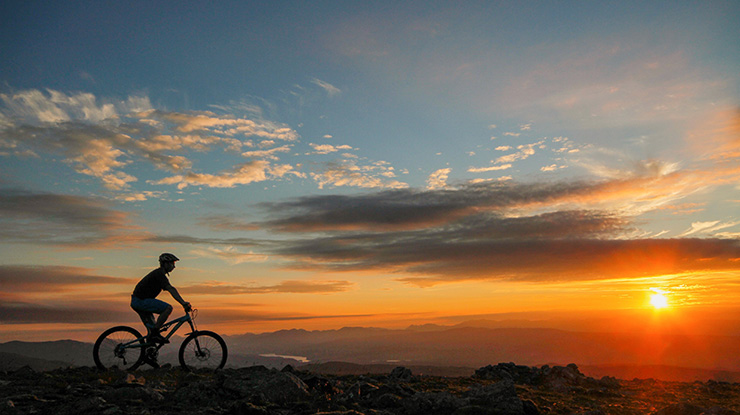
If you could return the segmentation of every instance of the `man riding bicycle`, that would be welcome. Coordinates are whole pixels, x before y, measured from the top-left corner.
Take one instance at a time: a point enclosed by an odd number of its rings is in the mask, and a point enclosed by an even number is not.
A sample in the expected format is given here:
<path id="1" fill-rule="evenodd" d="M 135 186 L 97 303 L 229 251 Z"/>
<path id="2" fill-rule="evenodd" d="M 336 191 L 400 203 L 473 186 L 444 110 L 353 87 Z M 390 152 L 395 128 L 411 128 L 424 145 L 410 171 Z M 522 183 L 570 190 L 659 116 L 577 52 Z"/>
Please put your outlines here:
<path id="1" fill-rule="evenodd" d="M 142 321 L 147 328 L 149 339 L 160 344 L 170 342 L 160 334 L 160 330 L 173 310 L 171 305 L 155 298 L 164 290 L 169 292 L 173 298 L 179 302 L 187 312 L 191 309 L 191 305 L 182 298 L 176 288 L 169 283 L 168 274 L 175 268 L 175 262 L 179 260 L 176 256 L 170 253 L 162 253 L 159 258 L 160 267 L 152 271 L 140 280 L 133 292 L 131 302 L 132 309 L 138 313 Z M 158 319 L 154 320 L 154 313 L 158 314 Z"/>

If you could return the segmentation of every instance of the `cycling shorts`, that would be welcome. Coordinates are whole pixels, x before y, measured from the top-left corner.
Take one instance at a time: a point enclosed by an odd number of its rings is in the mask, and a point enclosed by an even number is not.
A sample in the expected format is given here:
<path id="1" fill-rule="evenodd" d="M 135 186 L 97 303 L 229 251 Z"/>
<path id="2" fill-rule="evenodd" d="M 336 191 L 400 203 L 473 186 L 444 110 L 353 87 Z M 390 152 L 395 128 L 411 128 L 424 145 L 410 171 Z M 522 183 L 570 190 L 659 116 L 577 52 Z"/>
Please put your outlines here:
<path id="1" fill-rule="evenodd" d="M 141 299 L 132 295 L 131 303 L 131 307 L 136 311 L 140 312 L 162 314 L 170 305 L 163 301 L 156 299 Z"/>

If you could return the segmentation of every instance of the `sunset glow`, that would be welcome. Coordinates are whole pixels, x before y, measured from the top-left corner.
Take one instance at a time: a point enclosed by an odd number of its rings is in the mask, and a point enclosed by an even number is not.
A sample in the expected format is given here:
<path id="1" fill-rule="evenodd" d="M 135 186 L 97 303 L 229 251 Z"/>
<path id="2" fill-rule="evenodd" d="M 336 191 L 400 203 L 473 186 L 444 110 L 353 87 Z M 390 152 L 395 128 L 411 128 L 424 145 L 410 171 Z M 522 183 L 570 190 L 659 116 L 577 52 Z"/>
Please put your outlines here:
<path id="1" fill-rule="evenodd" d="M 657 309 L 660 309 L 668 307 L 668 300 L 666 296 L 662 292 L 658 291 L 655 292 L 655 293 L 650 296 L 650 302 L 653 307 Z"/>
<path id="2" fill-rule="evenodd" d="M 91 339 L 109 325 L 141 323 L 128 304 L 135 283 L 156 266 L 159 253 L 172 252 L 181 259 L 169 280 L 199 311 L 202 324 L 225 335 L 299 328 L 317 330 L 362 326 L 402 328 L 419 324 L 453 325 L 470 320 L 516 321 L 575 330 L 600 330 L 596 321 L 609 321 L 614 330 L 631 331 L 639 318 L 676 318 L 669 328 L 686 327 L 676 316 L 702 316 L 740 305 L 740 24 L 740 2 L 384 2 L 202 2 L 185 7 L 179 2 L 31 2 L 12 0 L 0 4 L 0 340 Z M 166 292 L 159 298 L 177 305 Z"/>

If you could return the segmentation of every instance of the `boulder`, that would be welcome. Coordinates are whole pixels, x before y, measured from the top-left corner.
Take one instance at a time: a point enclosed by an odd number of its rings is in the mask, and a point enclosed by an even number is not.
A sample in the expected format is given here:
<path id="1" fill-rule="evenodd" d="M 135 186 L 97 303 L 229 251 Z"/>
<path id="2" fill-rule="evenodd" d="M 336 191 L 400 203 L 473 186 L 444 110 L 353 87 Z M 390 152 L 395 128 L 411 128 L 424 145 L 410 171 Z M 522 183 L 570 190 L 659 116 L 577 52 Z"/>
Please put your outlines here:
<path id="1" fill-rule="evenodd" d="M 411 370 L 404 367 L 397 367 L 392 370 L 389 376 L 389 380 L 402 381 L 409 381 L 413 379 L 413 375 Z"/>
<path id="2" fill-rule="evenodd" d="M 263 394 L 269 401 L 281 405 L 288 403 L 293 403 L 307 398 L 310 394 L 308 390 L 308 386 L 299 378 L 295 374 L 288 372 L 278 372 L 269 377 L 262 382 L 258 383 L 255 388 L 258 392 Z"/>
<path id="3" fill-rule="evenodd" d="M 489 385 L 474 387 L 469 390 L 465 395 L 469 400 L 472 405 L 486 408 L 487 413 L 493 413 L 503 415 L 524 415 L 524 404 L 517 394 L 515 385 L 513 381 L 509 379 Z"/>

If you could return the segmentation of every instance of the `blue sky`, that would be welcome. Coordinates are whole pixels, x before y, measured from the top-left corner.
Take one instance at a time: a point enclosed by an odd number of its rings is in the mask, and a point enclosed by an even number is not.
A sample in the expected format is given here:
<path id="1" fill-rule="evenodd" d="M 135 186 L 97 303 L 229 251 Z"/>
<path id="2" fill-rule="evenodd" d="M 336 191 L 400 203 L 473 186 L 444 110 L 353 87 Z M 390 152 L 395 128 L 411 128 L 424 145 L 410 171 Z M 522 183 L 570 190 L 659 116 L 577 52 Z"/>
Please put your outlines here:
<path id="1" fill-rule="evenodd" d="M 229 321 L 228 330 L 443 321 L 446 316 L 595 307 L 636 308 L 653 287 L 672 294 L 676 304 L 732 304 L 739 293 L 729 281 L 738 273 L 739 134 L 740 5 L 736 2 L 230 2 L 4 2 L 0 5 L 0 248 L 1 297 L 7 322 L 30 333 L 42 329 L 93 331 L 127 314 L 126 295 L 137 279 L 155 265 L 158 253 L 171 250 L 184 259 L 172 277 L 185 296 L 214 311 L 212 321 Z M 625 267 L 603 265 L 639 252 Z M 597 290 L 596 298 L 578 298 L 577 291 Z M 75 319 L 90 314 L 102 316 L 82 324 Z M 491 299 L 521 298 L 491 306 Z M 657 252 L 674 260 L 654 261 Z"/>

